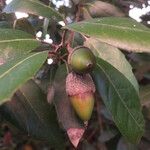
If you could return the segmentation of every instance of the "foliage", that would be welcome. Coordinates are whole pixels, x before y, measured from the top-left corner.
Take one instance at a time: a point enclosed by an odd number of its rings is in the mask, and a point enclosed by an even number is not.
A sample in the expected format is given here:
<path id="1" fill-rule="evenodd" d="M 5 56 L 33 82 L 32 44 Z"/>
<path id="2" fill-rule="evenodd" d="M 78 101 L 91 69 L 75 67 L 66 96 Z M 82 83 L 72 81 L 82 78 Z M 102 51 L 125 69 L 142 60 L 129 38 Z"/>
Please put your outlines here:
<path id="1" fill-rule="evenodd" d="M 107 143 L 113 139 L 119 143 L 114 149 L 120 150 L 122 148 L 126 149 L 135 148 L 135 144 L 143 143 L 141 136 L 148 137 L 144 134 L 145 128 L 145 121 L 147 126 L 147 120 L 149 113 L 149 103 L 150 59 L 150 31 L 148 27 L 126 16 L 125 12 L 121 11 L 122 6 L 118 5 L 117 1 L 109 1 L 109 3 L 104 1 L 90 1 L 71 0 L 72 9 L 63 6 L 57 11 L 53 4 L 37 0 L 14 0 L 9 4 L 1 3 L 0 8 L 1 12 L 0 17 L 0 102 L 0 113 L 3 117 L 5 121 L 9 122 L 19 130 L 22 130 L 23 134 L 28 135 L 36 139 L 49 141 L 53 148 L 62 150 L 66 148 L 67 135 L 75 148 L 82 139 L 87 139 L 87 143 L 83 140 L 81 149 L 86 147 L 91 142 L 89 138 L 91 136 L 95 138 L 99 143 L 101 148 L 110 149 Z M 85 123 L 77 117 L 70 103 L 66 90 L 65 80 L 68 73 L 72 71 L 68 61 L 68 55 L 72 53 L 73 49 L 79 46 L 86 46 L 92 51 L 96 59 L 96 65 L 91 75 L 96 86 L 95 101 L 95 105 L 92 117 L 90 121 Z M 28 13 L 30 17 L 16 20 L 14 13 L 17 11 Z M 48 33 L 53 40 L 53 44 L 46 42 L 44 37 Z M 43 35 L 40 37 L 35 37 L 35 33 L 42 29 Z M 72 23 L 68 23 L 65 18 L 70 15 L 72 16 Z M 63 27 L 57 22 L 63 20 L 67 24 Z M 47 64 L 47 60 L 52 60 L 52 64 Z M 45 18 L 40 20 L 39 15 Z M 92 133 L 91 128 L 95 134 L 91 135 Z M 123 5 L 127 1 L 122 1 Z M 146 121 L 144 119 L 143 114 L 145 115 Z M 133 2 L 139 5 L 139 2 Z M 82 135 L 85 131 L 85 136 Z"/>

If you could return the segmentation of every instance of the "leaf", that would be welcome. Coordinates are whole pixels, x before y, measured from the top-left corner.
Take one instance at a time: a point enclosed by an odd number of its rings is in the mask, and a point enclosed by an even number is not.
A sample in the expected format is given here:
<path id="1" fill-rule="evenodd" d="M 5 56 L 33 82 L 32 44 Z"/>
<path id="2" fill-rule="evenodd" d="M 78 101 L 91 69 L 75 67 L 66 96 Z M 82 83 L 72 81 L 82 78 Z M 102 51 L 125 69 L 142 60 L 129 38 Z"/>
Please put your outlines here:
<path id="1" fill-rule="evenodd" d="M 41 66 L 42 64 L 45 60 L 47 56 L 47 52 L 42 52 L 38 53 L 32 53 L 28 55 L 23 56 L 23 57 L 12 60 L 5 64 L 0 67 L 0 104 L 1 104 L 9 99 L 12 95 L 17 89 L 18 88 L 35 74 Z"/>
<path id="2" fill-rule="evenodd" d="M 128 61 L 126 59 L 123 53 L 118 49 L 114 47 L 107 44 L 103 43 L 98 40 L 91 38 L 89 38 L 85 43 L 85 45 L 89 47 L 93 52 L 95 55 L 96 56 L 104 60 L 108 63 L 110 64 L 126 77 L 135 88 L 138 93 L 139 91 L 139 87 L 136 79 L 132 71 L 132 68 Z"/>
<path id="3" fill-rule="evenodd" d="M 69 138 L 72 143 L 76 148 L 79 142 L 82 137 L 85 130 L 83 123 L 77 117 L 74 112 L 70 102 L 66 93 L 65 80 L 67 75 L 67 71 L 65 65 L 60 65 L 56 73 L 54 81 L 55 94 L 54 98 L 54 102 L 57 113 L 58 119 L 62 126 L 67 132 Z"/>
<path id="4" fill-rule="evenodd" d="M 25 18 L 21 18 L 16 20 L 16 24 L 15 28 L 26 32 L 31 34 L 35 36 L 35 29 L 34 28 L 29 21 Z"/>
<path id="5" fill-rule="evenodd" d="M 59 12 L 48 6 L 38 0 L 13 0 L 12 2 L 7 5 L 6 6 L 3 11 L 3 12 L 10 13 L 17 12 L 15 11 L 23 12 L 35 15 L 42 16 L 48 18 L 53 18 L 57 19 L 56 18 L 60 20 L 63 20 L 63 18 Z"/>
<path id="6" fill-rule="evenodd" d="M 135 89 L 128 79 L 123 75 L 116 69 L 111 65 L 105 61 L 100 58 L 97 58 L 97 65 L 95 71 L 94 69 L 93 78 L 94 79 L 97 89 L 98 93 L 100 94 L 107 108 L 111 113 L 114 121 L 116 125 L 125 138 L 127 138 L 130 142 L 134 143 L 138 143 L 144 131 L 144 120 L 141 111 L 141 109 L 139 97 Z"/>
<path id="7" fill-rule="evenodd" d="M 13 26 L 9 23 L 11 22 L 4 21 L 0 21 L 0 28 L 11 28 Z"/>
<path id="8" fill-rule="evenodd" d="M 46 96 L 36 84 L 33 80 L 29 80 L 28 82 L 19 89 L 13 97 L 12 100 L 8 102 L 1 106 L 0 110 L 1 114 L 5 117 L 5 119 L 20 129 L 26 135 L 30 136 L 39 140 L 45 140 L 49 142 L 49 144 L 58 149 L 63 149 L 64 143 L 64 137 L 62 134 L 62 132 L 59 127 L 56 117 L 56 112 L 54 111 L 54 107 L 49 105 L 46 100 Z"/>
<path id="9" fill-rule="evenodd" d="M 102 42 L 104 42 L 119 48 L 130 51 L 139 52 L 150 52 L 150 31 L 148 28 L 141 24 L 136 22 L 137 21 L 128 18 L 118 17 L 106 17 L 104 18 L 94 19 L 83 21 L 77 23 L 73 23 L 65 27 L 64 28 L 72 30 L 83 34 L 97 38 Z"/>
<path id="10" fill-rule="evenodd" d="M 39 42 L 35 39 L 34 40 L 33 36 L 25 32 L 19 30 L 7 29 L 0 29 L 0 35 L 3 35 L 1 36 L 0 37 L 0 58 L 4 60 L 5 63 L 8 60 L 16 58 L 14 57 L 19 57 L 24 55 L 24 54 L 28 53 L 34 49 L 39 46 Z"/>
<path id="11" fill-rule="evenodd" d="M 125 14 L 123 12 L 122 13 L 120 9 L 109 3 L 100 1 L 95 1 L 93 2 L 86 5 L 88 5 L 87 8 L 92 17 L 108 16 L 112 16 L 121 17 L 125 16 Z"/>

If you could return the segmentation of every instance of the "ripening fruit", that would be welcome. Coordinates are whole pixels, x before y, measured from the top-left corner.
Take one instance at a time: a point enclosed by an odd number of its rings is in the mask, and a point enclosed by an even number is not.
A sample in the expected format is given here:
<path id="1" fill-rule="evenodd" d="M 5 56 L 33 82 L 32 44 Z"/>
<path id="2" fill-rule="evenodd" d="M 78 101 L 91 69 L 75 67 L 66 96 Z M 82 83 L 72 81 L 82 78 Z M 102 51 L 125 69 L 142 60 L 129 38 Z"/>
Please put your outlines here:
<path id="1" fill-rule="evenodd" d="M 69 54 L 68 58 L 68 62 L 70 65 L 73 71 L 75 71 L 75 72 L 80 74 L 87 73 L 92 70 L 95 65 L 95 60 L 96 60 L 94 55 L 90 49 L 86 47 L 78 47 L 74 49 L 72 53 Z"/>
<path id="2" fill-rule="evenodd" d="M 66 91 L 68 95 L 72 105 L 75 111 L 80 118 L 84 121 L 88 121 L 90 119 L 94 105 L 94 100 L 95 86 L 91 77 L 90 74 L 88 74 L 80 75 L 73 72 L 71 73 L 69 73 L 66 79 Z"/>

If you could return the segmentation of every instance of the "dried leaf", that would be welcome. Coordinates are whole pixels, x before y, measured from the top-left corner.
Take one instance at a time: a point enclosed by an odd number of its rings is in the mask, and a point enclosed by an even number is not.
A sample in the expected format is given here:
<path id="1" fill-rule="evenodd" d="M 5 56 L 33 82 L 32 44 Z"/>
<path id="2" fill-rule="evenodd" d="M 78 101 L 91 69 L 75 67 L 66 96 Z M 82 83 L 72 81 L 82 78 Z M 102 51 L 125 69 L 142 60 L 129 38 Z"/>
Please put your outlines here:
<path id="1" fill-rule="evenodd" d="M 92 17 L 108 16 L 112 16 L 121 17 L 125 16 L 125 15 L 120 9 L 109 3 L 100 1 L 97 1 L 93 2 L 91 5 L 90 3 L 88 7 L 89 13 L 90 13 Z"/>
<path id="2" fill-rule="evenodd" d="M 76 148 L 78 145 L 80 141 L 80 140 L 82 137 L 85 131 L 85 130 L 81 128 L 82 129 L 78 128 L 71 128 L 67 130 L 67 133 L 69 138 L 71 142 L 74 146 Z"/>

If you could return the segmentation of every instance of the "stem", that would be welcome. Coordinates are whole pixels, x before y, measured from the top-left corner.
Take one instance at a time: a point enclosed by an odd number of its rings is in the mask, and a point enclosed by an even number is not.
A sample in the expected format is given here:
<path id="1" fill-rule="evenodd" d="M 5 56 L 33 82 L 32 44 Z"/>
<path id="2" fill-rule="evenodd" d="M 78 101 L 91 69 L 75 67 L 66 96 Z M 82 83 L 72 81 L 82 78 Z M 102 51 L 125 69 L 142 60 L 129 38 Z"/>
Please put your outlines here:
<path id="1" fill-rule="evenodd" d="M 67 74 L 69 74 L 69 69 L 67 61 L 64 59 L 63 60 L 65 63 L 67 71 Z"/>
<path id="2" fill-rule="evenodd" d="M 101 110 L 101 103 L 98 98 L 97 96 L 96 98 L 96 105 L 97 111 L 98 121 L 100 128 L 100 132 L 104 131 L 103 130 L 103 123 L 100 110 Z"/>
<path id="3" fill-rule="evenodd" d="M 13 25 L 13 29 L 15 29 L 16 28 L 17 20 L 18 19 L 15 19 Z"/>
<path id="4" fill-rule="evenodd" d="M 71 33 L 70 37 L 66 43 L 67 43 L 67 49 L 69 53 L 74 49 L 71 48 L 71 44 L 74 39 L 75 32 L 71 31 L 70 35 Z M 75 19 L 75 22 L 79 22 L 80 20 L 80 16 L 82 8 L 82 5 L 78 4 L 77 7 L 77 11 Z"/>
<path id="5" fill-rule="evenodd" d="M 80 21 L 80 17 L 82 8 L 82 5 L 78 4 L 77 9 L 76 17 L 75 22 L 79 22 Z"/>
<path id="6" fill-rule="evenodd" d="M 47 18 L 45 18 L 43 24 L 43 30 L 42 39 L 44 39 L 46 34 L 47 34 L 47 31 L 49 23 L 49 19 Z"/>
<path id="7" fill-rule="evenodd" d="M 64 30 L 62 37 L 62 41 L 61 42 L 62 46 L 65 46 L 65 42 L 67 30 Z"/>

